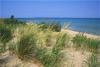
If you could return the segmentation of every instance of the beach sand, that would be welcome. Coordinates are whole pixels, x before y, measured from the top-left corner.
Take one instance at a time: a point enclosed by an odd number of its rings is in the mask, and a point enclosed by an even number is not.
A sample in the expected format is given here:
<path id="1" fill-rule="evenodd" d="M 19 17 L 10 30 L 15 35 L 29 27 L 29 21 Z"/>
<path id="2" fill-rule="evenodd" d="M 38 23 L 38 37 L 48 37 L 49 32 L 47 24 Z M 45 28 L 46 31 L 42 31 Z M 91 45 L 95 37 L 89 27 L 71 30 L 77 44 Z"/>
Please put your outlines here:
<path id="1" fill-rule="evenodd" d="M 67 30 L 63 29 L 60 31 L 67 33 L 73 37 L 78 34 L 79 34 L 79 32 L 71 30 Z M 89 33 L 84 33 L 84 35 L 90 38 L 100 38 L 100 36 L 96 35 L 88 34 Z"/>

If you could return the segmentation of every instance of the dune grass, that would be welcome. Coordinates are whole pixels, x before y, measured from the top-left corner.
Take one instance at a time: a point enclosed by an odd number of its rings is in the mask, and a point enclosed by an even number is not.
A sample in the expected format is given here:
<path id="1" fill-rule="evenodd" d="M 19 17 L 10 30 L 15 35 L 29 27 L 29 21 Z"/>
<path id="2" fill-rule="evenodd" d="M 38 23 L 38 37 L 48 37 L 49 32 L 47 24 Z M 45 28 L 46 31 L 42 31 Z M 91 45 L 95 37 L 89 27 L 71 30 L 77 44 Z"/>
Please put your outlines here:
<path id="1" fill-rule="evenodd" d="M 12 33 L 10 28 L 4 24 L 0 24 L 0 39 L 1 43 L 3 43 L 3 45 L 2 46 L 4 52 L 5 50 L 6 45 L 12 38 Z"/>
<path id="2" fill-rule="evenodd" d="M 21 37 L 19 41 L 18 40 L 17 49 L 17 53 L 18 57 L 22 59 L 31 55 L 31 52 L 35 52 L 34 51 L 36 47 L 35 45 L 36 45 L 35 41 L 36 41 L 34 37 L 31 35 L 24 35 L 22 36 Z"/>
<path id="3" fill-rule="evenodd" d="M 10 55 L 16 54 L 16 42 L 12 42 L 12 41 L 8 43 L 8 49 L 10 53 Z"/>
<path id="4" fill-rule="evenodd" d="M 40 28 L 43 30 L 48 29 L 48 28 L 54 31 L 59 32 L 61 31 L 61 26 L 60 22 L 53 22 L 55 21 L 51 22 L 41 21 L 43 22 L 38 23 L 38 25 L 42 25 Z"/>
<path id="5" fill-rule="evenodd" d="M 18 28 L 18 34 L 17 38 L 18 40 L 16 44 L 14 45 L 10 45 L 9 48 L 10 51 L 15 51 L 15 53 L 18 57 L 19 59 L 23 60 L 29 58 L 34 58 L 40 62 L 41 62 L 41 64 L 45 67 L 61 67 L 62 63 L 63 65 L 62 61 L 63 63 L 64 54 L 65 53 L 61 52 L 68 43 L 69 39 L 69 35 L 68 34 L 64 34 L 60 32 L 58 33 L 60 34 L 55 34 L 56 36 L 52 39 L 55 39 L 56 42 L 51 44 L 53 45 L 52 46 L 48 46 L 48 42 L 50 42 L 48 41 L 53 42 L 49 40 L 50 38 L 51 40 L 53 35 L 54 37 L 53 32 L 51 29 L 46 29 L 45 31 L 41 30 L 41 28 L 39 27 L 42 27 L 36 24 L 30 23 L 24 26 L 20 26 L 22 27 Z"/>
<path id="6" fill-rule="evenodd" d="M 93 53 L 87 58 L 88 59 L 84 61 L 85 65 L 85 66 L 82 67 L 100 67 L 100 57 L 97 55 Z"/>
<path id="7" fill-rule="evenodd" d="M 4 51 L 4 45 L 1 41 L 0 43 L 0 53 L 3 53 Z"/>
<path id="8" fill-rule="evenodd" d="M 5 50 L 6 45 L 8 42 L 12 40 L 14 33 L 16 29 L 17 28 L 22 25 L 25 25 L 25 23 L 21 21 L 12 19 L 4 19 L 0 21 L 0 40 L 4 45 L 3 44 L 4 48 L 4 50 Z"/>
<path id="9" fill-rule="evenodd" d="M 100 49 L 100 40 L 99 39 L 87 38 L 88 37 L 83 35 L 85 34 L 79 34 L 74 37 L 73 38 L 73 43 L 75 44 L 74 47 L 77 48 L 82 48 L 83 50 L 83 48 L 88 50 L 92 52 L 97 52 L 98 50 L 99 47 Z"/>
<path id="10" fill-rule="evenodd" d="M 3 24 L 1 25 L 0 26 L 0 36 L 1 42 L 5 44 L 9 41 L 11 40 L 12 36 L 11 29 L 5 25 Z"/>

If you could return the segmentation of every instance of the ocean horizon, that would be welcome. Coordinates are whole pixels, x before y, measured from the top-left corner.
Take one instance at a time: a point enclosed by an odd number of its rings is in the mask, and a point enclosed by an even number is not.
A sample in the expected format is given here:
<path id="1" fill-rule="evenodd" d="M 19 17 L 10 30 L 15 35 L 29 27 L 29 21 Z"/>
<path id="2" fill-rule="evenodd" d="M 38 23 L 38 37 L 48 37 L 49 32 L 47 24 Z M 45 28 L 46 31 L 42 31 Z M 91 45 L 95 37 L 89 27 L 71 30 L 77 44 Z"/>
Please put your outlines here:
<path id="1" fill-rule="evenodd" d="M 80 32 L 83 32 L 96 35 L 100 35 L 100 18 L 14 18 L 22 21 L 26 21 L 27 23 L 31 22 L 36 23 L 40 23 L 42 21 L 47 21 L 45 22 L 50 23 L 54 21 L 55 22 L 60 22 L 62 26 L 63 29 L 64 23 L 66 24 L 70 23 L 70 24 L 68 28 L 68 29 Z"/>

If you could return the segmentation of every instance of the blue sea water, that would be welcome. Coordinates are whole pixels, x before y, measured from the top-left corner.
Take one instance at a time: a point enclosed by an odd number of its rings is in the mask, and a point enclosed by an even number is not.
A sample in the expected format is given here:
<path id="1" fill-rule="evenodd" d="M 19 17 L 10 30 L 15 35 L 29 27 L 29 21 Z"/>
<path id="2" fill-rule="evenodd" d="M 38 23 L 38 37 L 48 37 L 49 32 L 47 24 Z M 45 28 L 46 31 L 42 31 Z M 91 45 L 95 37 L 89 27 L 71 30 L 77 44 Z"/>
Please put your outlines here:
<path id="1" fill-rule="evenodd" d="M 46 21 L 50 23 L 50 22 L 55 21 L 55 22 L 59 21 L 63 27 L 64 23 L 68 24 L 66 23 L 70 23 L 69 28 L 67 29 L 76 30 L 74 31 L 84 32 L 97 35 L 100 35 L 100 18 L 15 18 L 22 21 L 27 21 L 27 23 L 31 21 L 34 23 L 38 23 L 42 21 Z"/>

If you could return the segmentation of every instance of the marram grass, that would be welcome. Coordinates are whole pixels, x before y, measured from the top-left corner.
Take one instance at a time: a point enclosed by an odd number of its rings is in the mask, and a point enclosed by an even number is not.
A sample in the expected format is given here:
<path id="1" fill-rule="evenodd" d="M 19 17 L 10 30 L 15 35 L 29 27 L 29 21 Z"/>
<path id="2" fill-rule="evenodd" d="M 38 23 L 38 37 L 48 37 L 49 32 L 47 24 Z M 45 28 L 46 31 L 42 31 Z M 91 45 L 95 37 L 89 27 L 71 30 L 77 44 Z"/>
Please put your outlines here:
<path id="1" fill-rule="evenodd" d="M 93 52 L 98 52 L 98 50 L 100 47 L 100 40 L 99 39 L 95 39 L 89 38 L 83 34 L 78 34 L 74 37 L 73 38 L 73 43 L 75 44 L 74 47 L 77 48 L 85 48 L 85 49 L 90 51 Z"/>
<path id="2" fill-rule="evenodd" d="M 84 63 L 83 67 L 100 67 L 100 59 L 99 55 L 93 53 L 88 57 L 87 58 L 84 62 Z"/>
<path id="3" fill-rule="evenodd" d="M 44 67 L 61 67 L 62 63 L 63 65 L 62 61 L 63 63 L 64 53 L 60 51 L 63 50 L 65 46 L 66 46 L 68 42 L 67 40 L 69 39 L 68 34 L 64 34 L 60 33 L 56 35 L 56 36 L 58 36 L 53 38 L 57 40 L 56 41 L 53 45 L 52 43 L 53 47 L 52 45 L 50 49 L 49 46 L 47 46 L 43 45 L 48 43 L 46 42 L 49 42 L 48 38 L 51 37 L 50 39 L 52 39 L 52 36 L 54 36 L 53 33 L 53 31 L 49 30 L 51 29 L 48 29 L 44 31 L 43 31 L 39 28 L 41 27 L 35 24 L 30 23 L 24 26 L 19 28 L 18 31 L 19 31 L 18 34 L 18 40 L 16 44 L 16 53 L 18 57 L 22 60 L 30 57 L 32 58 L 32 57 L 37 59 L 37 60 L 41 62 Z M 10 47 L 12 46 L 8 46 L 11 48 L 8 48 L 12 50 L 14 49 Z"/>

